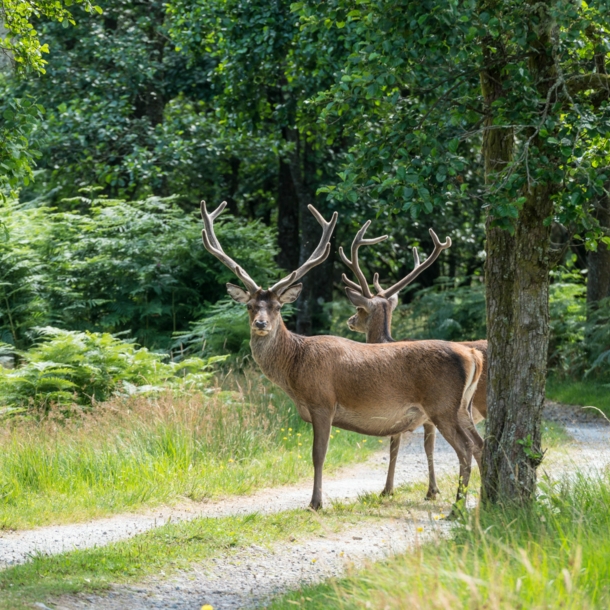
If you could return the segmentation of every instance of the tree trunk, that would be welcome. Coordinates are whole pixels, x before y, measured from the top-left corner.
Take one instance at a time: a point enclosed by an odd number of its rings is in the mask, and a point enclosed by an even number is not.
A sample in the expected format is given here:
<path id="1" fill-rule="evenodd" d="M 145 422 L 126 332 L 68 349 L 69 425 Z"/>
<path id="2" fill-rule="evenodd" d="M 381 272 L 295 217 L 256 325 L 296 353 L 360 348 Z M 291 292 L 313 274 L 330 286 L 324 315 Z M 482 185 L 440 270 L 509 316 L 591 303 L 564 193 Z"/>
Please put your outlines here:
<path id="1" fill-rule="evenodd" d="M 493 226 L 493 216 L 487 220 L 487 257 L 486 270 L 488 338 L 488 405 L 487 434 L 483 456 L 482 497 L 487 504 L 507 503 L 526 504 L 533 499 L 536 486 L 536 469 L 542 458 L 540 447 L 542 410 L 544 401 L 549 331 L 548 307 L 550 226 L 544 222 L 552 213 L 551 186 L 540 182 L 526 185 L 523 194 L 526 199 L 516 221 L 513 234 Z M 550 39 L 550 21 L 546 7 L 538 3 L 541 19 L 537 26 L 535 42 L 531 45 L 530 68 L 534 82 L 539 83 L 539 96 L 544 101 L 554 78 Z M 485 132 L 483 151 L 487 184 L 491 186 L 512 157 L 513 135 L 508 129 L 493 129 Z M 502 66 L 498 64 L 496 54 L 496 63 L 486 63 L 494 68 L 482 72 L 481 81 L 488 112 L 488 126 L 493 124 L 491 103 L 502 95 Z M 532 147 L 544 148 L 544 143 L 532 133 Z M 492 59 L 484 44 L 485 59 Z"/>
<path id="2" fill-rule="evenodd" d="M 292 178 L 290 168 L 287 162 L 280 158 L 279 162 L 277 203 L 278 207 L 278 245 L 280 250 L 277 260 L 280 267 L 289 272 L 295 269 L 299 266 L 299 225 L 299 202 Z"/>
<path id="3" fill-rule="evenodd" d="M 290 157 L 290 171 L 298 198 L 300 236 L 299 257 L 299 265 L 303 264 L 309 257 L 319 242 L 321 227 L 308 209 L 308 205 L 315 204 L 315 184 L 313 180 L 315 173 L 314 153 L 309 143 L 300 141 L 298 131 L 289 129 L 288 136 L 295 145 Z M 303 288 L 298 304 L 296 327 L 297 333 L 309 336 L 318 331 L 328 329 L 329 323 L 325 316 L 324 304 L 332 299 L 332 277 L 333 257 L 332 253 L 324 263 L 312 269 L 302 280 Z"/>
<path id="4" fill-rule="evenodd" d="M 594 307 L 602 299 L 610 296 L 610 249 L 605 244 L 600 242 L 596 252 L 590 251 L 587 256 L 588 271 L 587 282 L 587 306 L 588 310 Z M 595 215 L 601 226 L 606 228 L 610 228 L 610 200 L 606 194 L 596 202 L 596 206 Z"/>

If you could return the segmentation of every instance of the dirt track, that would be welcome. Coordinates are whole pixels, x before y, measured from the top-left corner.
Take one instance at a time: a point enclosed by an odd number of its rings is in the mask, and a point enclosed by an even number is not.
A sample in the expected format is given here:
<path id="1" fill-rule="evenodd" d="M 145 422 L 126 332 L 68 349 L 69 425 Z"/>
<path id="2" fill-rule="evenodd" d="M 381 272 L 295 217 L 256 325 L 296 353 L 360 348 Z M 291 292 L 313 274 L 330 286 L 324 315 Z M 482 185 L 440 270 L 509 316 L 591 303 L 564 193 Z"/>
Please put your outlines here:
<path id="1" fill-rule="evenodd" d="M 108 594 L 65 597 L 51 605 L 58 609 L 135 610 L 154 608 L 199 609 L 204 604 L 212 604 L 215 610 L 241 608 L 262 603 L 273 594 L 342 573 L 347 562 L 357 563 L 365 558 L 377 558 L 407 550 L 423 538 L 445 535 L 449 531 L 450 523 L 430 519 L 430 515 L 411 513 L 400 519 L 390 519 L 303 541 L 266 547 L 252 547 L 222 556 L 165 579 L 151 579 L 138 585 L 113 588 Z M 232 498 L 208 504 L 190 504 L 143 515 L 124 515 L 84 524 L 60 526 L 0 536 L 0 558 L 5 564 L 25 561 L 33 551 L 55 553 L 72 548 L 84 548 L 124 538 L 167 522 L 204 516 L 211 517 L 255 512 L 268 513 L 307 506 L 311 490 L 309 481 L 301 485 L 261 491 L 251 496 Z M 567 446 L 549 451 L 543 470 L 544 474 L 557 478 L 576 471 L 596 472 L 610 465 L 610 426 L 598 419 L 593 423 L 579 423 L 579 416 L 572 417 L 558 408 L 557 418 L 564 422 L 574 441 Z M 378 453 L 366 463 L 346 469 L 325 481 L 325 501 L 354 498 L 367 491 L 378 492 L 383 486 L 388 456 Z M 423 446 L 423 435 L 419 430 L 403 442 L 396 475 L 397 484 L 427 480 L 427 469 Z M 457 473 L 457 461 L 453 450 L 439 437 L 435 454 L 439 479 L 451 475 L 451 488 Z"/>

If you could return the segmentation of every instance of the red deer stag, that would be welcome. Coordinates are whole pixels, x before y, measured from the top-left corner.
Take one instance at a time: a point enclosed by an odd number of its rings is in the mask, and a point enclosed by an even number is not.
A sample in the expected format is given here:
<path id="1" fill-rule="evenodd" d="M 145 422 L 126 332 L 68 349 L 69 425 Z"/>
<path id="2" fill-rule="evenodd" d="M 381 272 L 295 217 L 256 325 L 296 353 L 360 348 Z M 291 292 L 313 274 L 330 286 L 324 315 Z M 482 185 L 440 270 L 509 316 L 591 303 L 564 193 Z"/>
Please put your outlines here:
<path id="1" fill-rule="evenodd" d="M 355 237 L 351 247 L 351 260 L 347 259 L 341 248 L 339 252 L 344 263 L 351 269 L 358 280 L 359 284 L 352 282 L 343 273 L 343 281 L 347 285 L 346 294 L 358 311 L 346 322 L 351 330 L 365 334 L 367 344 L 391 343 L 395 341 L 391 335 L 391 326 L 392 314 L 398 302 L 398 292 L 413 281 L 421 272 L 433 264 L 443 250 L 451 247 L 451 239 L 447 238 L 445 242 L 441 243 L 434 231 L 429 229 L 434 245 L 434 252 L 421 264 L 417 250 L 413 247 L 414 268 L 407 276 L 385 290 L 379 285 L 379 274 L 374 274 L 373 282 L 377 294 L 372 294 L 365 276 L 358 263 L 358 248 L 363 245 L 373 245 L 387 239 L 387 235 L 371 239 L 364 239 L 364 235 L 370 224 L 370 219 L 363 226 Z M 483 356 L 484 365 L 473 400 L 472 415 L 475 423 L 486 417 L 487 413 L 486 396 L 487 373 L 486 368 L 487 340 L 469 342 L 462 342 L 461 345 L 477 349 Z M 434 499 L 439 492 L 434 471 L 434 451 L 436 428 L 432 420 L 424 422 L 424 444 L 429 470 L 429 487 L 425 499 Z M 386 484 L 382 494 L 392 494 L 394 485 L 394 476 L 401 435 L 397 434 L 391 437 L 390 450 L 390 460 Z"/>
<path id="2" fill-rule="evenodd" d="M 203 242 L 207 250 L 233 271 L 245 286 L 246 290 L 229 283 L 226 288 L 233 299 L 247 306 L 250 322 L 252 355 L 265 375 L 286 392 L 294 402 L 301 417 L 312 424 L 314 433 L 313 449 L 314 483 L 310 507 L 317 509 L 322 505 L 322 472 L 332 426 L 374 436 L 392 436 L 428 420 L 433 421 L 458 455 L 460 467 L 459 501 L 469 481 L 473 451 L 479 452 L 482 442 L 473 425 L 468 408 L 482 369 L 482 359 L 476 350 L 440 341 L 427 341 L 369 345 L 334 336 L 303 337 L 291 332 L 284 325 L 280 311 L 283 304 L 295 302 L 303 286 L 294 283 L 330 254 L 330 238 L 337 220 L 337 212 L 328 223 L 310 204 L 309 209 L 323 228 L 321 241 L 307 261 L 300 267 L 266 290 L 259 287 L 243 269 L 224 252 L 214 233 L 213 223 L 226 206 L 225 201 L 211 214 L 202 201 L 201 211 L 204 223 Z"/>

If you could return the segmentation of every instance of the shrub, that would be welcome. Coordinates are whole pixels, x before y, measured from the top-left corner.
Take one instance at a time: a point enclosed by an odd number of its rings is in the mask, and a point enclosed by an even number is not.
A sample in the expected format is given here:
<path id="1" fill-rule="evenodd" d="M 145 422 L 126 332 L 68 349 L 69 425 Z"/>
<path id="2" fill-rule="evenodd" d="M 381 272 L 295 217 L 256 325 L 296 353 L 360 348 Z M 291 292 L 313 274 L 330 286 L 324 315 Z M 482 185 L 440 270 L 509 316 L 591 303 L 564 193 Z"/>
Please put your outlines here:
<path id="1" fill-rule="evenodd" d="M 47 327 L 39 330 L 40 340 L 30 351 L 18 353 L 23 360 L 22 365 L 12 370 L 0 368 L 0 404 L 5 414 L 20 412 L 30 409 L 46 412 L 53 404 L 68 407 L 74 405 L 89 406 L 108 399 L 115 394 L 126 395 L 145 392 L 157 392 L 168 388 L 183 391 L 204 388 L 212 376 L 211 365 L 220 358 L 204 360 L 193 356 L 178 363 L 164 362 L 165 358 L 144 348 L 137 348 L 135 344 L 120 340 L 107 333 L 76 332 Z"/>
<path id="2" fill-rule="evenodd" d="M 178 207 L 171 199 L 152 198 L 134 202 L 82 196 L 62 202 L 63 211 L 53 208 L 12 205 L 4 206 L 2 220 L 5 230 L 0 236 L 0 339 L 21 349 L 26 348 L 36 336 L 31 333 L 32 327 L 49 325 L 75 330 L 117 333 L 128 331 L 141 344 L 151 348 L 166 350 L 171 346 L 173 333 L 188 330 L 190 323 L 226 294 L 224 283 L 234 279 L 233 273 L 206 252 L 201 242 L 202 223 L 196 212 L 188 213 Z M 256 277 L 263 284 L 278 273 L 274 258 L 276 251 L 274 231 L 259 222 L 247 223 L 227 216 L 217 221 L 216 232 L 228 254 L 247 269 L 256 269 Z"/>

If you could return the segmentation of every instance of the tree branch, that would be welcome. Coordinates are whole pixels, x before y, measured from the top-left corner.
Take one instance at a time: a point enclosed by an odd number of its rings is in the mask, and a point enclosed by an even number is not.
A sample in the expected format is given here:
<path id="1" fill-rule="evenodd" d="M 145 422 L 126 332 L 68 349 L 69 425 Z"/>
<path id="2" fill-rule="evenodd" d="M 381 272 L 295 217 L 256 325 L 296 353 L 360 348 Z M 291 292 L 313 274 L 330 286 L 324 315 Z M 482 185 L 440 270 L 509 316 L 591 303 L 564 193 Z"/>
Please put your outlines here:
<path id="1" fill-rule="evenodd" d="M 571 96 L 572 95 L 590 90 L 594 90 L 598 93 L 605 93 L 607 97 L 610 93 L 610 76 L 606 74 L 596 73 L 591 73 L 589 74 L 577 75 L 570 77 L 566 80 L 566 87 Z"/>

